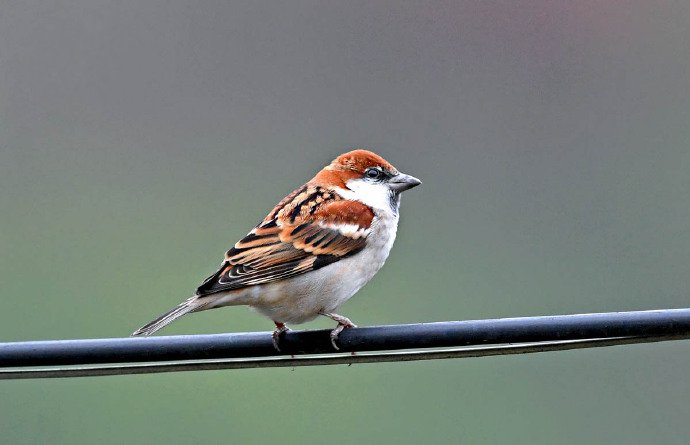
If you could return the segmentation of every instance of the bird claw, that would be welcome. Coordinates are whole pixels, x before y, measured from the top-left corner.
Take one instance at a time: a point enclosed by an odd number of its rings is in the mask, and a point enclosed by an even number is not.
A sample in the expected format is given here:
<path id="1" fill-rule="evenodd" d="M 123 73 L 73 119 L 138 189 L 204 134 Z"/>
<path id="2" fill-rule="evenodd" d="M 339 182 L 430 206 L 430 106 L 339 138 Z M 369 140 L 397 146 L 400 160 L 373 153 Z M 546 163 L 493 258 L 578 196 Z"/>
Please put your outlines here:
<path id="1" fill-rule="evenodd" d="M 347 319 L 344 319 L 348 322 L 339 322 L 338 326 L 330 332 L 330 340 L 333 347 L 336 351 L 340 351 L 340 349 L 336 343 L 338 339 L 340 333 L 345 329 L 356 327 L 356 325 Z"/>
<path id="2" fill-rule="evenodd" d="M 282 352 L 279 346 L 279 342 L 281 335 L 291 330 L 284 324 L 275 321 L 276 328 L 272 334 L 272 341 L 273 345 L 277 352 L 282 353 Z"/>
<path id="3" fill-rule="evenodd" d="M 319 314 L 330 318 L 338 323 L 338 325 L 330 334 L 330 340 L 333 347 L 336 351 L 341 351 L 337 344 L 338 337 L 341 332 L 345 329 L 349 328 L 358 327 L 353 323 L 346 317 L 333 313 L 323 311 L 319 313 Z"/>

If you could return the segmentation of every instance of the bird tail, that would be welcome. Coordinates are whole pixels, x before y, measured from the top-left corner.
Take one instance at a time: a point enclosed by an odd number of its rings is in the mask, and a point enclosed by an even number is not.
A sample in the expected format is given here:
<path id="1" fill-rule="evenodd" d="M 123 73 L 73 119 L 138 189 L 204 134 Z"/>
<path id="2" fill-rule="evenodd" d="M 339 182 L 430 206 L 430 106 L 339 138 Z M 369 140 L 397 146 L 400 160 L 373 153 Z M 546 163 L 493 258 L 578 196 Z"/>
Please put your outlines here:
<path id="1" fill-rule="evenodd" d="M 159 317 L 148 323 L 131 334 L 133 336 L 148 336 L 161 329 L 180 317 L 188 313 L 198 310 L 207 305 L 209 301 L 201 301 L 201 297 L 197 296 L 193 296 Z"/>

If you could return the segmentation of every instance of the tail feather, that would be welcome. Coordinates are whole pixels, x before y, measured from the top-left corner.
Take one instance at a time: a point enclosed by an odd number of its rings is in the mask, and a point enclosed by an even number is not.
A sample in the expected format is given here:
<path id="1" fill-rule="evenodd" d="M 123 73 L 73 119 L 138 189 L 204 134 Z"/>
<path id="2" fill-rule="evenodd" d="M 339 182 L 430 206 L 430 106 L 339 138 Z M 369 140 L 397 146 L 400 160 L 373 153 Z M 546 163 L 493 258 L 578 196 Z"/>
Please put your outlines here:
<path id="1" fill-rule="evenodd" d="M 178 318 L 186 314 L 198 310 L 209 302 L 207 301 L 200 301 L 200 297 L 196 296 L 193 296 L 164 314 L 140 328 L 131 334 L 133 336 L 148 336 L 163 328 Z"/>

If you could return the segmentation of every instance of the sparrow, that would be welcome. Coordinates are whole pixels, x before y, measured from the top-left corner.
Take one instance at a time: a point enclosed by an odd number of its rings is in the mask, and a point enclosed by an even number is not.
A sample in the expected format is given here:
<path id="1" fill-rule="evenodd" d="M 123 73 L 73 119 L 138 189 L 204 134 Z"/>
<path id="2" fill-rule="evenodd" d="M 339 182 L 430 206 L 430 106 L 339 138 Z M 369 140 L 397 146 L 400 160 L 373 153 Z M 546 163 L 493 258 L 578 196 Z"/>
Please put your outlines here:
<path id="1" fill-rule="evenodd" d="M 134 332 L 133 336 L 148 336 L 188 313 L 228 306 L 247 305 L 273 321 L 276 327 L 272 337 L 275 348 L 279 351 L 279 336 L 289 330 L 287 324 L 299 324 L 324 315 L 338 323 L 329 336 L 336 351 L 339 332 L 357 325 L 335 312 L 378 272 L 386 260 L 396 237 L 401 193 L 422 183 L 419 179 L 400 172 L 380 156 L 370 151 L 358 149 L 340 155 L 310 180 L 280 201 L 266 217 L 226 253 L 217 272 L 205 279 L 190 298 Z"/>

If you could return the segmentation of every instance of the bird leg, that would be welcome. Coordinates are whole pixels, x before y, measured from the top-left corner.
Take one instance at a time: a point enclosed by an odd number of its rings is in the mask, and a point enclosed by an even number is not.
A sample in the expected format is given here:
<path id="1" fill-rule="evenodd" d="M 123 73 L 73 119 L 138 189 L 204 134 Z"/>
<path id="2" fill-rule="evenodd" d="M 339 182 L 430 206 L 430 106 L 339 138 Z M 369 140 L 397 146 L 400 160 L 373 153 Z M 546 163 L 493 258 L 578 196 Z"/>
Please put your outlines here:
<path id="1" fill-rule="evenodd" d="M 330 336 L 331 343 L 335 350 L 340 350 L 336 343 L 338 339 L 339 334 L 345 329 L 349 328 L 358 327 L 347 318 L 338 314 L 321 312 L 320 314 L 330 318 L 338 323 L 337 327 L 331 331 Z"/>
<path id="2" fill-rule="evenodd" d="M 279 352 L 282 352 L 279 346 L 280 335 L 291 330 L 283 323 L 274 321 L 276 328 L 272 334 L 272 340 L 274 348 Z"/>

